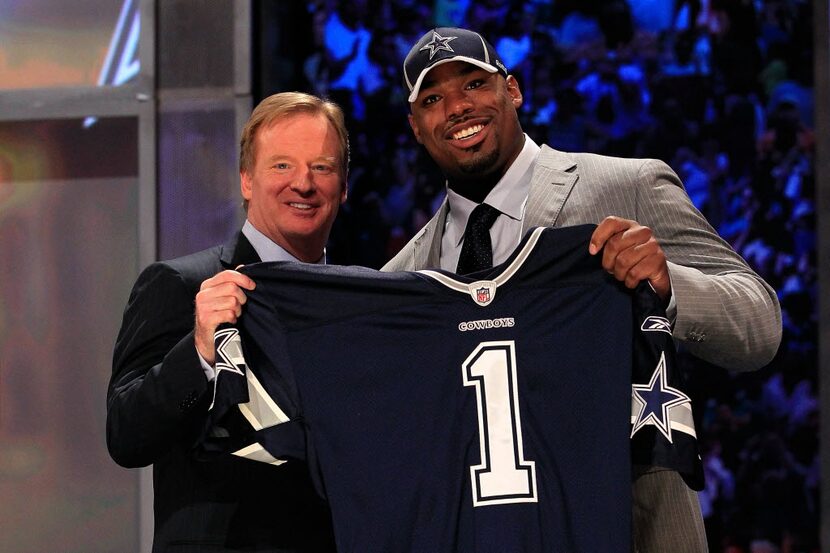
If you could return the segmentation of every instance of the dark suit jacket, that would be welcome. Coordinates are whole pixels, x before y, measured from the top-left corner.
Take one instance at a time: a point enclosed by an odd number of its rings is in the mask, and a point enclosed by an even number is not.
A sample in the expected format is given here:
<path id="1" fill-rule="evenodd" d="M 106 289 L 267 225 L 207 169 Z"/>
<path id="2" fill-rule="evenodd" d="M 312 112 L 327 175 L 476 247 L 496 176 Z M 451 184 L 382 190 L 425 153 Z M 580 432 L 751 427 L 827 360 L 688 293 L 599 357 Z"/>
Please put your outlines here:
<path id="1" fill-rule="evenodd" d="M 234 240 L 216 247 L 170 261 L 154 263 L 142 271 L 130 295 L 114 350 L 113 369 L 107 397 L 107 444 L 112 458 L 125 468 L 153 465 L 155 530 L 153 551 L 212 551 L 302 552 L 334 550 L 329 512 L 313 490 L 304 466 L 287 463 L 277 467 L 233 457 L 207 462 L 196 461 L 190 448 L 204 424 L 212 392 L 196 352 L 193 335 L 194 299 L 202 281 L 223 270 L 261 260 L 241 231 Z"/>

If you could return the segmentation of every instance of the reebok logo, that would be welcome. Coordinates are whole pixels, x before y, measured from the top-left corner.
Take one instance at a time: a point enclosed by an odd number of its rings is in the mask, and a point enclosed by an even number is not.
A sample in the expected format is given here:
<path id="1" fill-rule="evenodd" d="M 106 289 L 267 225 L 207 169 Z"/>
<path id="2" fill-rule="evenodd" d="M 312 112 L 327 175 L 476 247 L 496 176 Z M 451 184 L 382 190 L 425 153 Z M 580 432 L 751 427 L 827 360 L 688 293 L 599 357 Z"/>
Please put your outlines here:
<path id="1" fill-rule="evenodd" d="M 672 335 L 671 323 L 665 317 L 649 316 L 643 322 L 641 326 L 641 330 L 647 332 L 664 332 Z"/>

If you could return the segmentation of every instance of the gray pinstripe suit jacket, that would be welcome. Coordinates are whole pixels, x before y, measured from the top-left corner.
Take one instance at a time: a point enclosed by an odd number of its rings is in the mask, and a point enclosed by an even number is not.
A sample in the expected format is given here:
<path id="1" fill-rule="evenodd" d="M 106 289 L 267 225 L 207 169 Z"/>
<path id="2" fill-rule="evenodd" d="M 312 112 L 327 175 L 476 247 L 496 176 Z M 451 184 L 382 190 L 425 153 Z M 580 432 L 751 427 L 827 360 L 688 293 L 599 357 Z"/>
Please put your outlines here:
<path id="1" fill-rule="evenodd" d="M 524 231 L 535 226 L 557 227 L 599 222 L 610 214 L 631 219 L 651 228 L 667 257 L 677 311 L 674 334 L 697 357 L 731 370 L 750 370 L 762 367 L 775 356 L 781 337 L 781 314 L 776 294 L 714 230 L 690 201 L 677 175 L 663 161 L 614 158 L 592 154 L 559 152 L 543 145 L 533 173 L 523 226 Z M 652 468 L 643 470 L 634 482 L 634 550 L 639 553 L 684 552 L 696 553 L 707 550 L 703 526 L 696 494 L 688 489 L 676 473 Z M 448 212 L 446 200 L 435 216 L 383 269 L 387 271 L 425 269 L 439 266 L 441 237 Z"/>

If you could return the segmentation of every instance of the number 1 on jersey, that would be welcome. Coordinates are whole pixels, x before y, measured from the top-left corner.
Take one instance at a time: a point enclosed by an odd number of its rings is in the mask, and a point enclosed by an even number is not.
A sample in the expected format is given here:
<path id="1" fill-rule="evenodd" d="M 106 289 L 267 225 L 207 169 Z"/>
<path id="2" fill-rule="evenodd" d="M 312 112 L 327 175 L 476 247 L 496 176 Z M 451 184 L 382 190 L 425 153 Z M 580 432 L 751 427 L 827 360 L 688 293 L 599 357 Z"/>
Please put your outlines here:
<path id="1" fill-rule="evenodd" d="M 474 506 L 480 506 L 511 503 L 537 502 L 535 462 L 524 459 L 516 370 L 515 341 L 481 342 L 462 364 L 463 381 L 465 386 L 475 386 L 477 401 L 481 463 L 470 467 Z"/>

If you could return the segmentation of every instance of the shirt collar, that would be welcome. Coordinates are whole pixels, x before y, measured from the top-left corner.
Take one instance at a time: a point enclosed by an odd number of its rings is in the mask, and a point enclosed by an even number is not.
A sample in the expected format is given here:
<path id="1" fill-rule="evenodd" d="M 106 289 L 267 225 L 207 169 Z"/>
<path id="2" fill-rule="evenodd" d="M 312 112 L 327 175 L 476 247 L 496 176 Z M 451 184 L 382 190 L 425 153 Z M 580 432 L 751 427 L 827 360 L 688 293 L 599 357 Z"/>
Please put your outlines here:
<path id="1" fill-rule="evenodd" d="M 487 196 L 483 202 L 497 209 L 503 214 L 517 221 L 522 221 L 532 178 L 533 167 L 540 151 L 540 147 L 525 133 L 523 147 L 518 156 Z M 456 245 L 460 244 L 463 238 L 466 222 L 476 203 L 447 188 L 447 198 L 450 212 L 444 234 Z"/>
<path id="2" fill-rule="evenodd" d="M 246 220 L 242 228 L 242 233 L 248 240 L 262 261 L 291 261 L 298 262 L 299 260 L 252 225 L 249 220 Z M 319 264 L 325 264 L 325 248 L 320 259 L 315 263 Z"/>

